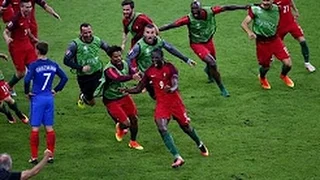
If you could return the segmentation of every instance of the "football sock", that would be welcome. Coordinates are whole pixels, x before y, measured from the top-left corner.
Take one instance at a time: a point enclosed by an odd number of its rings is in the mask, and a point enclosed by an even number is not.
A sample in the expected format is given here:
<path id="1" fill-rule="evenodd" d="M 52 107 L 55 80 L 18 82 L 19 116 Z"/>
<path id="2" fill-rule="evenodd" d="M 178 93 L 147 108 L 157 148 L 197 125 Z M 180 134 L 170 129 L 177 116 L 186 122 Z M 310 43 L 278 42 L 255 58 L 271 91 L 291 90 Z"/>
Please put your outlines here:
<path id="1" fill-rule="evenodd" d="M 286 76 L 291 69 L 291 66 L 288 66 L 284 65 L 283 64 L 282 69 L 281 75 Z"/>
<path id="2" fill-rule="evenodd" d="M 13 110 L 15 113 L 20 119 L 24 117 L 21 111 L 19 110 L 16 102 L 12 103 L 14 104 L 10 104 L 8 103 L 9 108 Z"/>
<path id="3" fill-rule="evenodd" d="M 19 79 L 23 79 L 21 78 L 19 78 L 14 74 L 10 81 L 8 83 L 11 88 L 21 80 Z"/>
<path id="4" fill-rule="evenodd" d="M 302 41 L 301 43 L 300 41 L 301 51 L 304 58 L 305 63 L 306 62 L 309 62 L 309 49 L 307 44 L 306 41 Z"/>
<path id="5" fill-rule="evenodd" d="M 269 68 L 265 68 L 261 66 L 259 70 L 260 74 L 260 78 L 265 78 L 266 75 L 269 70 Z"/>
<path id="6" fill-rule="evenodd" d="M 38 158 L 38 154 L 39 138 L 39 131 L 31 131 L 30 138 L 31 155 L 32 158 Z"/>
<path id="7" fill-rule="evenodd" d="M 130 126 L 130 133 L 131 137 L 130 138 L 132 141 L 136 141 L 137 134 L 138 132 L 138 128 L 136 127 Z"/>
<path id="8" fill-rule="evenodd" d="M 196 132 L 194 128 L 192 128 L 192 131 L 183 131 L 188 135 L 192 138 L 192 140 L 198 145 L 196 146 L 200 146 L 201 142 L 199 137 Z"/>
<path id="9" fill-rule="evenodd" d="M 124 124 L 120 122 L 119 126 L 121 130 L 127 129 L 129 127 Z"/>
<path id="10" fill-rule="evenodd" d="M 53 153 L 54 153 L 55 145 L 56 136 L 55 135 L 55 131 L 53 130 L 54 131 L 47 132 L 46 135 L 47 149 L 48 149 Z"/>
<path id="11" fill-rule="evenodd" d="M 172 137 L 169 132 L 163 132 L 165 133 L 160 132 L 162 138 L 167 148 L 174 157 L 180 157 L 180 156 L 177 149 L 175 145 Z"/>
<path id="12" fill-rule="evenodd" d="M 13 121 L 14 120 L 12 115 L 10 111 L 9 111 L 5 105 L 4 103 L 0 108 L 0 112 L 4 113 L 6 115 L 7 119 L 10 119 L 8 120 Z"/>

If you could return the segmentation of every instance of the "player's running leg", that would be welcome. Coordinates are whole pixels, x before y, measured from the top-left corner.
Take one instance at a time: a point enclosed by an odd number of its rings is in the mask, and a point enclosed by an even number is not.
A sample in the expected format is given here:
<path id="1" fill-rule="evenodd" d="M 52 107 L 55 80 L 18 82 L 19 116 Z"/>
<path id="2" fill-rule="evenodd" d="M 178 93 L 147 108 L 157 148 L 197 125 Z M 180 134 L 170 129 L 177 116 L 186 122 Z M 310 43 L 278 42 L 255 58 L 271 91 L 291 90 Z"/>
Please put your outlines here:
<path id="1" fill-rule="evenodd" d="M 16 121 L 12 114 L 11 113 L 7 108 L 3 102 L 0 102 L 0 112 L 6 115 L 7 119 L 10 124 L 16 123 Z"/>
<path id="2" fill-rule="evenodd" d="M 131 115 L 133 116 L 129 116 L 130 124 L 130 128 L 129 126 L 130 132 L 130 136 L 131 134 L 129 145 L 129 147 L 135 149 L 139 150 L 143 150 L 144 149 L 136 140 L 137 135 L 138 131 L 138 120 L 136 115 Z"/>
<path id="3" fill-rule="evenodd" d="M 28 124 L 29 122 L 29 120 L 27 116 L 20 111 L 17 104 L 14 99 L 10 96 L 6 98 L 5 101 L 8 104 L 9 108 L 13 110 L 18 117 L 24 124 Z"/>
<path id="4" fill-rule="evenodd" d="M 162 119 L 156 119 L 155 121 L 159 132 L 161 137 L 162 138 L 165 145 L 170 152 L 174 157 L 175 159 L 172 165 L 173 168 L 176 168 L 181 166 L 185 163 L 183 159 L 179 153 L 172 137 L 170 133 L 168 132 L 167 127 L 168 123 L 168 119 L 160 118 Z"/>
<path id="5" fill-rule="evenodd" d="M 302 37 L 297 38 L 298 41 L 301 47 L 301 52 L 303 56 L 305 65 L 305 67 L 309 72 L 313 72 L 317 69 L 310 63 L 309 54 L 309 48 L 305 39 L 303 35 Z"/>

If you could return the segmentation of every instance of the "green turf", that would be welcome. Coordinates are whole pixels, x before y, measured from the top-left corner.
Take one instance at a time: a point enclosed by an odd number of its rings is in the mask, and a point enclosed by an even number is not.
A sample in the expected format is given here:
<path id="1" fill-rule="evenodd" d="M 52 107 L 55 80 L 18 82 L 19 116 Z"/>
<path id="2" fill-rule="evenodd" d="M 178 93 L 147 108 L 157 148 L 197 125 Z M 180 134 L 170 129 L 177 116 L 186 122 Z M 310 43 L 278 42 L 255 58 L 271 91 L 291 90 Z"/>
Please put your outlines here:
<path id="1" fill-rule="evenodd" d="M 122 35 L 121 13 L 120 1 L 108 0 L 61 0 L 57 1 L 49 0 L 49 4 L 53 6 L 62 18 L 61 23 L 37 8 L 40 39 L 50 43 L 50 57 L 57 60 L 68 73 L 70 80 L 64 90 L 56 96 L 56 122 L 55 127 L 57 138 L 55 163 L 47 166 L 35 179 L 54 179 L 58 180 L 77 179 L 215 179 L 229 179 L 233 180 L 248 179 L 320 179 L 319 164 L 320 160 L 319 109 L 320 96 L 319 91 L 319 71 L 309 75 L 304 68 L 299 45 L 289 35 L 285 41 L 293 59 L 293 68 L 290 74 L 296 85 L 294 89 L 287 88 L 279 78 L 281 63 L 275 61 L 268 75 L 273 90 L 266 91 L 261 89 L 257 77 L 258 68 L 255 56 L 255 45 L 240 28 L 240 23 L 246 15 L 245 11 L 224 13 L 217 16 L 218 29 L 215 36 L 215 41 L 219 66 L 226 88 L 230 91 L 231 97 L 226 99 L 220 96 L 216 84 L 206 84 L 206 78 L 203 72 L 204 64 L 194 55 L 189 47 L 186 28 L 175 29 L 160 34 L 169 42 L 176 46 L 184 53 L 198 62 L 198 67 L 191 68 L 170 55 L 165 56 L 177 66 L 180 72 L 180 90 L 192 121 L 192 125 L 196 128 L 199 135 L 209 148 L 211 155 L 207 158 L 202 157 L 195 145 L 179 128 L 175 121 L 170 122 L 169 128 L 186 163 L 183 167 L 177 170 L 171 169 L 172 157 L 165 147 L 156 129 L 153 119 L 154 102 L 145 94 L 134 96 L 140 115 L 138 140 L 145 147 L 143 151 L 132 150 L 127 147 L 129 136 L 120 143 L 114 139 L 114 125 L 99 99 L 96 107 L 79 110 L 76 105 L 78 90 L 74 75 L 69 72 L 67 67 L 61 63 L 66 47 L 71 40 L 77 37 L 80 23 L 87 22 L 92 24 L 95 34 L 111 44 L 120 44 Z M 7 123 L 4 116 L 0 114 L 0 152 L 7 152 L 12 155 L 14 163 L 14 171 L 33 167 L 26 162 L 30 156 L 29 143 L 29 127 L 20 123 L 13 125 Z M 136 0 L 136 10 L 148 14 L 160 26 L 184 15 L 189 12 L 189 1 L 183 0 L 168 1 L 164 0 Z M 320 25 L 317 20 L 320 1 L 316 0 L 296 1 L 301 16 L 299 21 L 304 30 L 310 47 L 312 63 L 319 67 L 320 46 L 318 41 Z M 16 99 L 21 109 L 26 113 L 29 109 L 28 103 L 23 94 L 21 81 L 16 88 L 19 95 Z M 11 62 L 7 63 L 1 61 L 0 66 L 7 78 L 11 78 L 13 71 Z M 255 1 L 219 0 L 214 4 L 226 4 L 231 3 L 244 4 Z M 41 140 L 40 155 L 45 148 L 44 131 L 40 136 Z M 0 48 L 5 51 L 5 43 L 2 39 Z M 210 4 L 210 0 L 204 0 L 204 4 Z M 108 58 L 101 53 L 106 62 Z"/>

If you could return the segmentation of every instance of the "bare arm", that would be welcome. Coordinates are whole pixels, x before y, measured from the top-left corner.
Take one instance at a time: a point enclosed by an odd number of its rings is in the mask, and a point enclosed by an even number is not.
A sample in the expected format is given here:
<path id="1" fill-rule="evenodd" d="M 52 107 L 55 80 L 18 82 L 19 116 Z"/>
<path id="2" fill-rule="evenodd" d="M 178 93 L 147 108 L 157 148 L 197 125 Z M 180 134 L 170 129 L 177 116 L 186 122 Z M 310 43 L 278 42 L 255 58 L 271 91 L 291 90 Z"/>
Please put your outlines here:
<path id="1" fill-rule="evenodd" d="M 35 166 L 32 169 L 28 170 L 22 171 L 21 176 L 21 180 L 26 180 L 34 176 L 39 173 L 42 168 L 46 165 L 49 158 L 52 154 L 53 153 L 49 150 L 47 150 L 44 152 L 44 156 L 42 160 Z"/>
<path id="2" fill-rule="evenodd" d="M 169 86 L 165 87 L 166 91 L 170 93 L 173 92 L 175 92 L 178 88 L 178 75 L 176 74 L 174 74 L 171 79 L 171 87 Z"/>
<path id="3" fill-rule="evenodd" d="M 299 16 L 299 12 L 295 3 L 294 0 L 291 0 L 291 2 L 290 6 L 293 11 L 292 11 L 294 16 L 296 17 L 294 18 L 298 18 Z"/>
<path id="4" fill-rule="evenodd" d="M 125 48 L 126 43 L 128 39 L 128 33 L 123 32 L 122 38 L 122 42 L 121 47 L 123 51 Z"/>
<path id="5" fill-rule="evenodd" d="M 56 13 L 54 9 L 50 6 L 47 4 L 45 4 L 44 7 L 45 11 L 52 15 L 54 17 L 59 20 L 61 20 L 61 19 L 58 13 Z"/>
<path id="6" fill-rule="evenodd" d="M 185 16 L 181 18 L 180 18 L 177 20 L 169 24 L 161 26 L 159 29 L 159 31 L 165 31 L 170 29 L 179 27 L 184 25 L 188 25 L 190 21 L 188 17 L 189 16 Z"/>
<path id="7" fill-rule="evenodd" d="M 144 76 L 141 81 L 139 81 L 138 85 L 134 87 L 127 89 L 123 90 L 126 92 L 130 94 L 137 94 L 141 93 L 143 89 L 144 89 L 146 84 L 148 81 L 147 77 L 145 76 Z"/>
<path id="8" fill-rule="evenodd" d="M 256 37 L 255 33 L 249 28 L 249 25 L 252 21 L 252 19 L 248 14 L 241 24 L 242 29 L 247 33 L 250 39 L 255 39 Z"/>
<path id="9" fill-rule="evenodd" d="M 11 32 L 6 28 L 3 33 L 3 37 L 5 40 L 8 46 L 13 40 L 11 37 Z"/>

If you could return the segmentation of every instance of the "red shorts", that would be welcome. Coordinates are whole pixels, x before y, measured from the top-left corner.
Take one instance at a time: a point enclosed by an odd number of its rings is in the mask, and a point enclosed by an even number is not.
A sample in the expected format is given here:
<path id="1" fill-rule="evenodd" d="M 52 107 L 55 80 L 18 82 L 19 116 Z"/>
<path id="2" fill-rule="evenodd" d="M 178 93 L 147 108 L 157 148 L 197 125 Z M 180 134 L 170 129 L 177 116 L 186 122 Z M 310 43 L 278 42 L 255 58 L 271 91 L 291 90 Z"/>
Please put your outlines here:
<path id="1" fill-rule="evenodd" d="M 137 111 L 136 106 L 132 99 L 128 94 L 127 96 L 125 96 L 120 99 L 106 102 L 105 105 L 109 113 L 112 117 L 113 118 L 120 122 L 123 122 L 127 120 L 129 116 L 135 116 L 137 115 Z"/>
<path id="2" fill-rule="evenodd" d="M 6 98 L 10 96 L 10 90 L 9 90 L 10 88 L 8 84 L 4 81 L 2 81 L 4 80 L 0 81 L 0 102 L 4 100 Z"/>
<path id="3" fill-rule="evenodd" d="M 210 54 L 215 58 L 216 58 L 216 54 L 215 47 L 213 41 L 213 40 L 211 37 L 207 42 L 203 43 L 190 43 L 190 46 L 196 55 L 202 60 L 204 60 L 205 57 Z"/>
<path id="4" fill-rule="evenodd" d="M 274 38 L 276 39 L 265 41 L 256 41 L 256 53 L 258 60 L 259 64 L 264 67 L 270 67 L 271 60 L 273 55 L 278 59 L 281 61 L 285 59 L 291 58 L 282 40 L 278 37 Z"/>
<path id="5" fill-rule="evenodd" d="M 14 64 L 17 71 L 22 72 L 23 72 L 25 71 L 25 67 L 36 60 L 37 58 L 37 57 L 34 46 L 30 43 L 29 42 L 24 44 L 15 44 L 13 41 L 9 46 L 9 51 Z"/>
<path id="6" fill-rule="evenodd" d="M 185 125 L 189 124 L 190 120 L 190 119 L 187 115 L 187 113 L 184 105 L 182 101 L 180 96 L 178 96 L 178 97 L 169 101 L 161 103 L 162 102 L 157 102 L 155 110 L 155 114 L 154 116 L 155 120 L 164 119 L 170 119 L 172 115 L 173 116 L 174 116 L 179 124 L 180 125 Z"/>
<path id="7" fill-rule="evenodd" d="M 304 35 L 303 31 L 299 24 L 297 22 L 293 22 L 295 23 L 292 23 L 282 27 L 282 26 L 279 27 L 277 31 L 277 33 L 281 39 L 285 39 L 283 38 L 289 33 L 296 39 L 300 37 L 303 37 Z"/>

